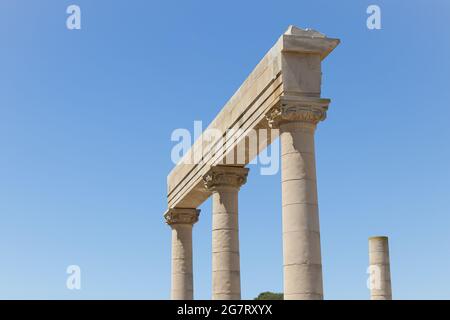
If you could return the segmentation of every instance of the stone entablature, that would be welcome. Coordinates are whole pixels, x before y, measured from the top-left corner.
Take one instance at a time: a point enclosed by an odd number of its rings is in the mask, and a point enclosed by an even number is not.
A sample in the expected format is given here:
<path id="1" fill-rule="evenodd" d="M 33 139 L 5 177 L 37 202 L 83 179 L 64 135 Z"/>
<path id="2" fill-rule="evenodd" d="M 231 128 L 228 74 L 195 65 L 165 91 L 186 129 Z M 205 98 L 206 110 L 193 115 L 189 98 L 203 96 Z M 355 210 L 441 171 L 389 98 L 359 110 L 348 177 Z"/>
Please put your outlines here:
<path id="1" fill-rule="evenodd" d="M 168 207 L 182 207 L 195 208 L 201 205 L 211 194 L 204 188 L 203 177 L 211 166 L 223 164 L 225 156 L 233 149 L 253 130 L 269 128 L 266 116 L 270 110 L 291 97 L 301 99 L 311 98 L 320 100 L 322 70 L 321 72 L 321 62 L 339 43 L 338 39 L 329 38 L 315 30 L 304 30 L 291 26 L 278 40 L 262 59 L 235 93 L 225 105 L 216 117 L 205 130 L 216 129 L 224 133 L 228 130 L 241 130 L 243 134 L 228 141 L 224 141 L 224 149 L 222 153 L 215 152 L 217 146 L 207 138 L 200 136 L 186 156 L 187 160 L 200 152 L 202 156 L 202 163 L 180 163 L 169 173 L 167 181 L 168 188 L 167 193 Z M 278 136 L 270 136 L 268 141 L 259 141 L 257 150 L 250 150 L 257 153 L 248 155 L 249 160 L 269 145 Z"/>
<path id="2" fill-rule="evenodd" d="M 225 131 L 236 130 L 240 136 L 226 137 L 222 142 L 210 142 L 201 135 L 186 156 L 187 159 L 200 151 L 202 163 L 181 162 L 168 175 L 168 211 L 165 215 L 166 221 L 172 228 L 172 299 L 193 299 L 192 244 L 192 226 L 198 219 L 198 208 L 207 198 L 212 197 L 212 299 L 241 299 L 238 203 L 239 189 L 247 181 L 248 171 L 245 165 L 278 136 L 273 135 L 258 142 L 258 147 L 247 157 L 244 164 L 230 163 L 223 160 L 254 130 L 275 128 L 280 139 L 281 159 L 281 204 L 283 251 L 283 278 L 285 299 L 323 299 L 322 267 L 315 155 L 315 129 L 318 122 L 325 120 L 330 100 L 321 98 L 321 61 L 339 44 L 339 40 L 330 38 L 314 30 L 304 30 L 291 26 L 263 58 L 205 131 L 214 129 L 224 136 Z M 216 143 L 223 144 L 223 150 L 217 148 Z"/>

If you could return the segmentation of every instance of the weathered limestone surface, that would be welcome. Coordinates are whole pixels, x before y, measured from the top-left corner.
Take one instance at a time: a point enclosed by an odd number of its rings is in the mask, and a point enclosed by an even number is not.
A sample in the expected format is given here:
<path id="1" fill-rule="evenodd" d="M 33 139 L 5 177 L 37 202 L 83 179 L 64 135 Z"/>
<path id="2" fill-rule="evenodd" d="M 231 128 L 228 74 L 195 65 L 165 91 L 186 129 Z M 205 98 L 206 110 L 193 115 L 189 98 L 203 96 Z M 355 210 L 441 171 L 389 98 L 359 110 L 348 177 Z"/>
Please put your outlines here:
<path id="1" fill-rule="evenodd" d="M 209 196 L 213 197 L 213 245 L 213 299 L 241 299 L 238 214 L 238 188 L 246 182 L 248 171 L 245 167 L 258 153 L 280 135 L 281 145 L 284 287 L 285 299 L 323 299 L 321 254 L 314 144 L 314 134 L 317 123 L 325 119 L 330 100 L 321 98 L 321 62 L 339 43 L 338 39 L 328 38 L 315 30 L 304 30 L 291 26 L 262 59 L 192 147 L 190 151 L 168 176 L 168 204 L 170 217 L 172 210 L 197 210 L 184 208 L 198 208 Z M 192 223 L 171 223 L 173 231 L 172 298 L 177 299 L 192 299 Z M 247 149 L 244 163 L 223 162 L 254 130 L 279 128 L 258 143 L 257 149 Z M 217 129 L 224 139 L 214 140 L 205 133 Z M 229 130 L 240 133 L 231 137 L 224 134 Z"/>
<path id="2" fill-rule="evenodd" d="M 284 279 L 284 299 L 323 299 L 322 269 L 321 258 L 320 236 L 316 174 L 314 136 L 317 123 L 325 119 L 329 101 L 324 99 L 315 99 L 314 103 L 293 101 L 273 110 L 268 116 L 269 124 L 274 127 L 280 127 L 281 154 L 282 208 Z"/>
<path id="3" fill-rule="evenodd" d="M 204 183 L 206 188 L 212 192 L 212 213 L 213 217 L 212 228 L 212 300 L 237 300 L 241 298 L 240 274 L 239 239 L 238 214 L 238 193 L 239 189 L 246 181 L 249 169 L 229 166 L 217 166 L 210 169 L 204 177 Z"/>
<path id="4" fill-rule="evenodd" d="M 371 279 L 371 300 L 392 300 L 391 278 L 390 271 L 390 265 L 389 250 L 388 237 L 383 236 L 369 237 L 369 267 Z"/>
<path id="5" fill-rule="evenodd" d="M 193 273 L 192 250 L 192 232 L 193 224 L 197 222 L 200 210 L 196 209 L 185 208 L 179 209 L 169 209 L 165 215 L 166 222 L 171 226 L 172 230 L 172 279 L 171 300 L 193 300 Z"/>
<path id="6" fill-rule="evenodd" d="M 168 177 L 168 207 L 186 207 L 195 208 L 199 206 L 211 195 L 203 186 L 202 177 L 208 171 L 210 166 L 221 164 L 223 159 L 252 129 L 267 128 L 266 114 L 274 107 L 283 104 L 285 100 L 308 100 L 312 101 L 320 97 L 321 75 L 321 62 L 339 43 L 338 39 L 328 38 L 316 31 L 310 30 L 302 30 L 291 26 L 262 59 L 241 86 L 226 104 L 217 116 L 208 127 L 218 129 L 224 132 L 228 129 L 242 129 L 242 134 L 236 140 L 230 143 L 224 142 L 223 152 L 214 152 L 218 148 L 210 138 L 201 136 L 194 144 L 186 158 L 193 160 L 194 155 L 202 155 L 203 163 L 180 163 L 171 172 Z M 257 153 L 271 143 L 276 136 L 272 136 L 266 141 L 260 141 Z M 250 161 L 256 154 L 250 154 L 242 167 Z"/>

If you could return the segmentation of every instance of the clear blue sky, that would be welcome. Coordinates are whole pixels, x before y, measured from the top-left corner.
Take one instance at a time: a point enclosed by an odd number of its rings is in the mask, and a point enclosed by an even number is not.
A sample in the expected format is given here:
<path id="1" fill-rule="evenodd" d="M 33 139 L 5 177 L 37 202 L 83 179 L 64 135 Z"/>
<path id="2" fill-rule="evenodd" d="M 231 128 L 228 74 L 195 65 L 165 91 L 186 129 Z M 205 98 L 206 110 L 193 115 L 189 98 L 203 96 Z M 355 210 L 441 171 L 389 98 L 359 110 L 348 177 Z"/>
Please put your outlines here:
<path id="1" fill-rule="evenodd" d="M 49 298 L 72 299 L 108 298 L 167 299 L 170 294 L 170 230 L 161 217 L 166 208 L 166 176 L 172 167 L 170 133 L 177 128 L 193 129 L 194 119 L 208 124 L 289 24 L 314 28 L 343 42 L 324 62 L 322 96 L 332 99 L 327 121 L 321 123 L 316 135 L 325 299 L 367 299 L 366 272 L 368 261 L 367 237 L 374 235 L 390 236 L 393 290 L 394 298 L 450 298 L 450 89 L 450 2 L 445 0 L 397 1 L 170 1 L 2 0 L 0 8 L 0 298 Z M 281 209 L 280 176 L 261 176 L 253 165 L 248 182 L 240 191 L 240 225 L 242 284 L 243 298 L 252 298 L 262 291 L 282 291 Z M 211 278 L 211 202 L 204 203 L 199 223 L 194 227 L 195 298 L 210 299 Z M 65 287 L 67 265 L 78 264 L 82 270 L 82 291 L 70 291 Z M 82 30 L 66 30 L 66 7 L 77 3 L 82 9 Z M 367 5 L 378 4 L 382 11 L 382 31 L 366 29 Z"/>

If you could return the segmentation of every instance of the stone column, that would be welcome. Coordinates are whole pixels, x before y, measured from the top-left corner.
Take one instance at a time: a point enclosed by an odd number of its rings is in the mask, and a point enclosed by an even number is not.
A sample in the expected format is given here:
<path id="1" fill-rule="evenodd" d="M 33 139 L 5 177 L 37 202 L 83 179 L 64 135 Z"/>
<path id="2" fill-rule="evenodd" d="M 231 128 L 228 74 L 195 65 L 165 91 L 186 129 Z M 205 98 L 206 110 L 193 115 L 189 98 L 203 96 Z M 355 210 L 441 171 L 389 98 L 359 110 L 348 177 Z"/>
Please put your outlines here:
<path id="1" fill-rule="evenodd" d="M 280 128 L 281 155 L 282 212 L 283 246 L 284 300 L 308 300 L 323 299 L 322 271 L 319 220 L 316 178 L 314 136 L 317 123 L 325 119 L 329 101 L 328 99 L 310 98 L 297 98 L 292 101 L 282 101 L 266 116 L 271 128 Z"/>
<path id="2" fill-rule="evenodd" d="M 193 224 L 198 221 L 200 210 L 189 208 L 174 208 L 168 210 L 164 216 L 168 225 L 170 225 L 172 230 L 172 277 L 171 300 L 193 300 L 193 273 L 192 250 L 192 232 Z"/>
<path id="3" fill-rule="evenodd" d="M 248 173 L 248 168 L 229 166 L 215 166 L 203 177 L 206 190 L 212 191 L 212 300 L 237 300 L 241 298 L 240 275 L 239 238 L 238 217 L 238 193 L 240 186 L 245 183 Z"/>
<path id="4" fill-rule="evenodd" d="M 391 280 L 390 273 L 390 263 L 389 252 L 388 237 L 383 236 L 369 237 L 369 264 L 370 282 L 371 300 L 392 300 Z"/>

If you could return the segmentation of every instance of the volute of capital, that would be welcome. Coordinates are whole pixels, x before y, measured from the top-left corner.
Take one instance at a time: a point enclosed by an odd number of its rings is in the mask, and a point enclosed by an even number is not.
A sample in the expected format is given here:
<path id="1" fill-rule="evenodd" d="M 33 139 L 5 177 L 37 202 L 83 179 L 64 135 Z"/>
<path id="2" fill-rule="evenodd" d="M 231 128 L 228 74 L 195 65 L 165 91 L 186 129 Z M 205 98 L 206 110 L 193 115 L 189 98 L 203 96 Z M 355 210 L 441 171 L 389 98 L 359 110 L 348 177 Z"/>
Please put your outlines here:
<path id="1" fill-rule="evenodd" d="M 164 215 L 165 220 L 168 225 L 184 224 L 188 224 L 192 225 L 196 223 L 198 221 L 200 213 L 200 209 L 186 208 L 172 208 L 167 210 L 167 211 Z"/>
<path id="2" fill-rule="evenodd" d="M 330 102 L 330 99 L 310 98 L 304 98 L 300 99 L 296 98 L 288 98 L 284 97 L 266 114 L 266 118 L 270 127 L 273 128 L 279 128 L 280 124 L 291 122 L 303 122 L 315 126 L 317 123 L 326 119 L 328 107 Z"/>
<path id="3" fill-rule="evenodd" d="M 248 168 L 228 166 L 214 166 L 203 176 L 203 180 L 205 188 L 210 191 L 215 191 L 221 188 L 226 188 L 239 189 L 242 185 L 246 183 L 249 170 Z"/>

